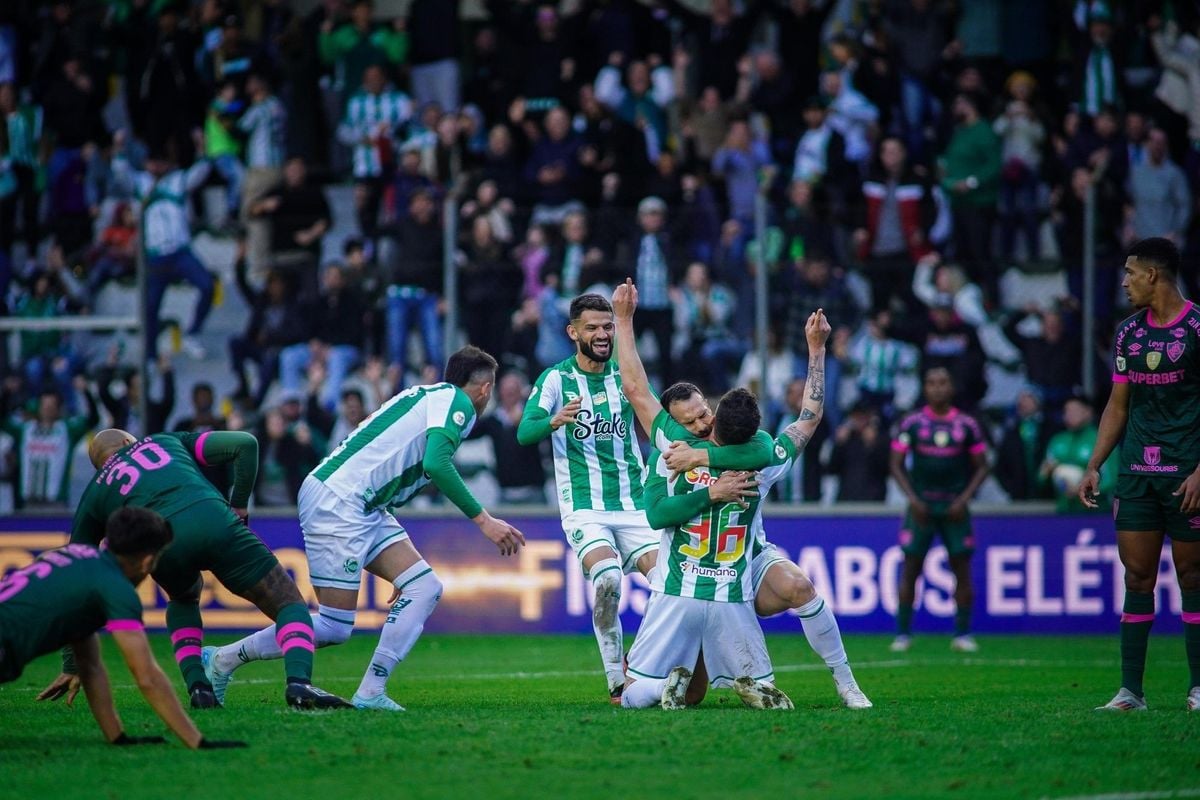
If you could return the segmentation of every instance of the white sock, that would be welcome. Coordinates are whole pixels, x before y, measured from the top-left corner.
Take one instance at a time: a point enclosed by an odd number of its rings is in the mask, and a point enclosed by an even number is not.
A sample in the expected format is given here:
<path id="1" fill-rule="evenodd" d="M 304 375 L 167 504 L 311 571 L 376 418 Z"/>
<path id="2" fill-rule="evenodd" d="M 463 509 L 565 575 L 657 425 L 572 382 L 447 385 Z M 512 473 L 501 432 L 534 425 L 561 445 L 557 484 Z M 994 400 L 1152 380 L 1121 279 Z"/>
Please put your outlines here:
<path id="1" fill-rule="evenodd" d="M 340 644 L 346 642 L 352 634 L 355 622 L 356 611 L 352 609 L 344 609 L 323 605 L 319 605 L 317 614 L 313 615 L 314 633 L 317 647 Z"/>
<path id="2" fill-rule="evenodd" d="M 619 603 L 621 594 L 622 574 L 618 560 L 610 558 L 599 561 L 591 567 L 590 578 L 594 591 L 593 626 L 610 690 L 625 683 L 623 664 L 623 634 L 619 611 Z"/>
<path id="3" fill-rule="evenodd" d="M 830 669 L 836 684 L 840 687 L 854 681 L 835 616 L 823 599 L 818 596 L 808 603 L 797 609 L 805 635 L 811 647 L 823 660 Z"/>
<path id="4" fill-rule="evenodd" d="M 662 699 L 662 694 L 666 683 L 666 679 L 652 679 L 640 678 L 626 686 L 622 695 L 622 707 L 629 708 L 644 708 L 659 705 Z"/>
<path id="5" fill-rule="evenodd" d="M 222 672 L 231 673 L 239 667 L 252 661 L 282 658 L 283 654 L 276 640 L 276 626 L 272 624 L 268 627 L 251 634 L 233 643 L 220 647 L 214 657 L 215 667 Z"/>
<path id="6" fill-rule="evenodd" d="M 272 625 L 217 650 L 214 663 L 220 671 L 228 673 L 251 661 L 281 658 L 283 654 L 275 639 L 276 626 Z M 317 647 L 344 643 L 352 633 L 355 617 L 355 611 L 320 605 L 318 614 L 313 617 Z"/>
<path id="7" fill-rule="evenodd" d="M 388 678 L 397 664 L 405 658 L 423 631 L 424 624 L 440 600 L 443 588 L 441 581 L 424 560 L 420 560 L 394 580 L 393 584 L 402 594 L 389 612 L 381 631 L 379 643 L 357 691 L 358 696 L 366 698 L 384 694 Z"/>

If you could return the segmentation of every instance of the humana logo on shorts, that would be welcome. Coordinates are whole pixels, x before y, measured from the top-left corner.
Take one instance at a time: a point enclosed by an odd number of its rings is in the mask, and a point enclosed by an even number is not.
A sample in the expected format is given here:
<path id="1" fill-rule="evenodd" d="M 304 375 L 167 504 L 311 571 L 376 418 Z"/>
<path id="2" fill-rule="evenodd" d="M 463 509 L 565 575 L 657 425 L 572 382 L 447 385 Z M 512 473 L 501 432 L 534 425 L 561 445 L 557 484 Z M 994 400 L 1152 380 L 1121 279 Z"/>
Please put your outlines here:
<path id="1" fill-rule="evenodd" d="M 689 562 L 683 562 L 680 566 L 681 572 L 686 575 L 687 574 L 702 578 L 735 580 L 739 577 L 736 569 L 729 567 L 720 567 L 716 568 L 703 566 Z"/>

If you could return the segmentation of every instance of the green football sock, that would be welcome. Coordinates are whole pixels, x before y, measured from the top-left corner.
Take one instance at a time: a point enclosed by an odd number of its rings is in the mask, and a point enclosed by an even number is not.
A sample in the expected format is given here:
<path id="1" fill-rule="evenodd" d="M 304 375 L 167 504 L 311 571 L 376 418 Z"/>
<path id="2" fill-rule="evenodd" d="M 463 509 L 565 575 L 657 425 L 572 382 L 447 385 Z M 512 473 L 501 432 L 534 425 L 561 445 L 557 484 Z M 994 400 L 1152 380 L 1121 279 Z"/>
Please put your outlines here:
<path id="1" fill-rule="evenodd" d="M 1182 597 L 1182 618 L 1184 623 L 1185 641 L 1185 650 L 1190 673 L 1190 687 L 1200 686 L 1200 592 L 1183 592 Z"/>
<path id="2" fill-rule="evenodd" d="M 310 683 L 313 671 L 313 656 L 315 648 L 315 636 L 308 607 L 302 603 L 293 603 L 282 607 L 275 621 L 276 641 L 283 654 L 285 672 L 288 682 Z"/>
<path id="3" fill-rule="evenodd" d="M 201 651 L 203 636 L 202 620 L 198 604 L 169 601 L 166 611 L 166 621 L 177 662 L 189 693 L 198 685 L 212 689 L 205 675 L 201 660 Z"/>
<path id="4" fill-rule="evenodd" d="M 911 635 L 912 621 L 914 609 L 912 604 L 905 604 L 901 603 L 898 607 L 897 612 L 897 632 L 901 635 Z"/>
<path id="5" fill-rule="evenodd" d="M 1143 683 L 1148 639 L 1154 619 L 1154 593 L 1131 592 L 1127 590 L 1121 620 L 1121 660 L 1122 686 L 1139 697 L 1144 696 Z"/>

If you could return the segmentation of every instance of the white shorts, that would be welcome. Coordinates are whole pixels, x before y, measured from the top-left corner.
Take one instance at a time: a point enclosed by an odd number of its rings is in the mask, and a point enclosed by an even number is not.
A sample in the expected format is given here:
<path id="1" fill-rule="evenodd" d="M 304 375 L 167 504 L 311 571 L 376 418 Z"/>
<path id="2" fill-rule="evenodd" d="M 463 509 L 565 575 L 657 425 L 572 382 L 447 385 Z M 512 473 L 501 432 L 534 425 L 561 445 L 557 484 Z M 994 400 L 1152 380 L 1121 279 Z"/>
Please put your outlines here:
<path id="1" fill-rule="evenodd" d="M 752 587 L 756 597 L 767 572 L 773 564 L 789 561 L 773 544 L 766 543 L 752 559 Z"/>
<path id="2" fill-rule="evenodd" d="M 303 482 L 298 499 L 299 516 L 312 586 L 356 590 L 360 587 L 363 569 L 388 546 L 408 538 L 408 534 L 392 514 L 380 508 L 366 514 L 361 506 L 341 498 L 320 481 L 310 475 Z"/>
<path id="3" fill-rule="evenodd" d="M 623 572 L 627 574 L 637 571 L 637 561 L 648 552 L 658 548 L 660 541 L 660 534 L 649 527 L 644 511 L 629 511 L 601 512 L 585 510 L 567 513 L 562 518 L 562 525 L 568 541 L 581 563 L 587 553 L 603 545 L 612 548 L 621 560 Z"/>
<path id="4" fill-rule="evenodd" d="M 774 682 L 773 670 L 753 602 L 724 603 L 652 592 L 634 643 L 628 654 L 628 673 L 635 679 L 663 679 L 675 667 L 684 666 L 693 671 L 702 649 L 711 686 L 729 687 L 736 678 L 746 676 L 766 682 Z"/>

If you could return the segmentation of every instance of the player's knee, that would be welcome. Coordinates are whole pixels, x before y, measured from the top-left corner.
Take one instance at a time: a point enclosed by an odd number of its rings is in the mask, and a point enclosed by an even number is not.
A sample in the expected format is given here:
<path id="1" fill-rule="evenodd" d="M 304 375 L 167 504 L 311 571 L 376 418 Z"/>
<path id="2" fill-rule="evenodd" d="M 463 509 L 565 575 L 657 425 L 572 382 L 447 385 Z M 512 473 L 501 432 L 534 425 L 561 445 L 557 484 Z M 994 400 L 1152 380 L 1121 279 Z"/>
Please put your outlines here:
<path id="1" fill-rule="evenodd" d="M 789 576 L 784 592 L 785 598 L 790 608 L 796 608 L 806 605 L 816 597 L 815 587 L 804 574 Z"/>
<path id="2" fill-rule="evenodd" d="M 1126 564 L 1125 569 L 1124 581 L 1127 592 L 1148 593 L 1154 590 L 1157 580 L 1157 563 L 1154 568 L 1141 568 Z M 1182 586 L 1183 579 L 1181 574 L 1180 581 Z"/>
<path id="3" fill-rule="evenodd" d="M 1177 564 L 1177 575 L 1179 584 L 1181 591 L 1190 593 L 1200 591 L 1200 564 L 1194 565 L 1189 565 Z"/>
<path id="4" fill-rule="evenodd" d="M 403 604 L 406 599 L 410 601 L 420 601 L 432 609 L 440 600 L 445 586 L 437 574 L 430 567 L 427 571 L 403 585 L 401 589 L 401 596 L 398 602 Z"/>
<path id="5" fill-rule="evenodd" d="M 342 609 L 320 606 L 317 614 L 313 617 L 315 639 L 318 646 L 336 645 L 345 643 L 351 636 L 354 627 L 356 613 L 352 610 Z"/>

